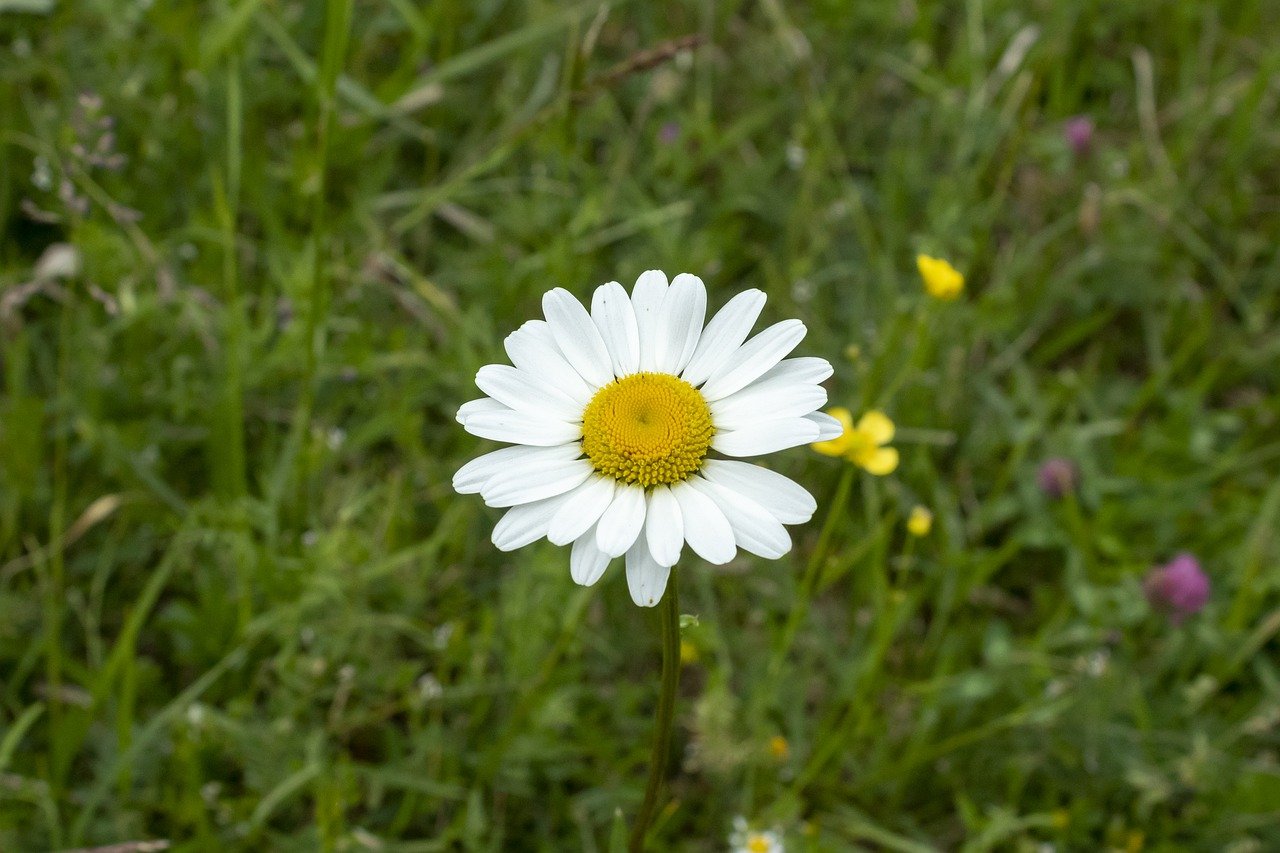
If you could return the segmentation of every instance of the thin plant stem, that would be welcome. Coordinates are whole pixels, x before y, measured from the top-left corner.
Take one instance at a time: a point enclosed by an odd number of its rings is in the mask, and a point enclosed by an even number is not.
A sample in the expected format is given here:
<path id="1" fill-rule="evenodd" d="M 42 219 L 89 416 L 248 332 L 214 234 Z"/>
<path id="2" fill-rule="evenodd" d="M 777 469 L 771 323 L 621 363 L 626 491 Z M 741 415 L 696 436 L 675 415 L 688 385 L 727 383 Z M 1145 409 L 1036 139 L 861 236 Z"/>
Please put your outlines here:
<path id="1" fill-rule="evenodd" d="M 676 567 L 672 567 L 664 596 L 660 604 L 660 625 L 662 656 L 661 685 L 649 772 L 644 798 L 632 828 L 629 845 L 630 853 L 641 853 L 644 847 L 645 838 L 654 816 L 670 750 L 676 694 L 678 689 L 680 668 L 679 645 L 679 611 Z"/>
<path id="2" fill-rule="evenodd" d="M 796 601 L 790 612 L 769 667 L 770 679 L 776 678 L 780 671 L 801 623 L 807 614 L 810 600 L 816 589 L 821 568 L 825 562 L 837 519 L 845 515 L 856 471 L 855 465 L 846 463 L 843 468 L 835 495 L 829 506 L 818 541 L 809 559 Z"/>

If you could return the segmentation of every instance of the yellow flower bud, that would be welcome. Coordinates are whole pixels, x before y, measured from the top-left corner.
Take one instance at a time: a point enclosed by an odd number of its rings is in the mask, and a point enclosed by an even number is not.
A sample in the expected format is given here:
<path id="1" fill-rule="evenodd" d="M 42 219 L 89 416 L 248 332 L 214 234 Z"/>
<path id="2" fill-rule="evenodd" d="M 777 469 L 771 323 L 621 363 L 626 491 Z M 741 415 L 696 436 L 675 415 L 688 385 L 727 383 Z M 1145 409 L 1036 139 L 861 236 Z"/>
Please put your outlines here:
<path id="1" fill-rule="evenodd" d="M 927 536 L 931 530 L 933 519 L 933 513 L 923 506 L 917 505 L 910 512 L 906 525 L 908 532 L 912 535 L 918 537 Z"/>

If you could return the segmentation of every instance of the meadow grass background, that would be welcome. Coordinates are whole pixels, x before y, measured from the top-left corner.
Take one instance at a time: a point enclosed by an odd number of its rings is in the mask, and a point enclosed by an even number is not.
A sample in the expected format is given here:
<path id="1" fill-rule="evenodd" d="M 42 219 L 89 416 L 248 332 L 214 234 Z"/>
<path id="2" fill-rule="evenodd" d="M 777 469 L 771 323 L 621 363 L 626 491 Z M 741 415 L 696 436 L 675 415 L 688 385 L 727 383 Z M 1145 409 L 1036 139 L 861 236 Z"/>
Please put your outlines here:
<path id="1" fill-rule="evenodd" d="M 617 563 L 595 589 L 571 584 L 566 551 L 545 544 L 502 555 L 487 540 L 498 513 L 450 490 L 452 471 L 487 447 L 453 422 L 480 364 L 502 360 L 501 341 L 554 285 L 577 292 L 654 267 L 700 274 L 717 306 L 745 286 L 768 292 L 767 321 L 799 316 L 810 328 L 801 352 L 833 360 L 832 404 L 883 408 L 899 425 L 900 470 L 880 480 L 800 448 L 768 461 L 811 488 L 821 506 L 786 560 L 681 565 L 686 652 L 669 805 L 659 817 L 655 849 L 723 850 L 734 815 L 784 831 L 790 850 L 1280 850 L 1280 22 L 1267 2 L 618 2 L 0 0 L 0 850 L 25 851 L 162 838 L 181 850 L 606 850 L 615 813 L 634 814 L 643 785 L 659 671 L 654 615 L 631 604 Z M 1196 553 L 1214 583 L 1210 606 L 1178 627 L 1146 606 L 1140 578 L 1181 550 Z M 929 301 L 913 268 L 919 250 L 951 259 L 969 278 L 959 302 Z M 1079 492 L 1055 502 L 1036 489 L 1036 466 L 1053 455 L 1079 464 Z M 1089 152 L 1073 154 L 1063 123 L 1083 113 L 1097 125 Z M 908 537 L 903 519 L 917 502 L 937 515 L 927 538 Z"/>

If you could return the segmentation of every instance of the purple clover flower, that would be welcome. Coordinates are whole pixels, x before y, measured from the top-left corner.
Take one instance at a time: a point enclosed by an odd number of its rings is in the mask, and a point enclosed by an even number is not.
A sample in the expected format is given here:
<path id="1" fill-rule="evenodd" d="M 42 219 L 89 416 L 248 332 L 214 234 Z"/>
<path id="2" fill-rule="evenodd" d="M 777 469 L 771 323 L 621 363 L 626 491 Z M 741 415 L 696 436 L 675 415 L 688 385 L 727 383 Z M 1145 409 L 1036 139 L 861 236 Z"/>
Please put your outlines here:
<path id="1" fill-rule="evenodd" d="M 1189 553 L 1180 553 L 1166 565 L 1154 567 L 1148 574 L 1143 583 L 1143 589 L 1148 601 L 1153 608 L 1167 614 L 1174 624 L 1179 624 L 1188 617 L 1200 611 L 1209 600 L 1211 589 L 1210 582 L 1197 559 Z"/>
<path id="2" fill-rule="evenodd" d="M 1093 121 L 1089 116 L 1080 115 L 1067 120 L 1063 129 L 1063 134 L 1069 146 L 1077 157 L 1084 157 L 1091 150 L 1095 126 Z"/>
<path id="3" fill-rule="evenodd" d="M 1042 463 L 1037 472 L 1037 482 L 1039 487 L 1044 494 L 1054 500 L 1061 499 L 1067 494 L 1075 491 L 1078 478 L 1078 471 L 1074 463 L 1068 459 L 1059 457 L 1049 459 Z"/>

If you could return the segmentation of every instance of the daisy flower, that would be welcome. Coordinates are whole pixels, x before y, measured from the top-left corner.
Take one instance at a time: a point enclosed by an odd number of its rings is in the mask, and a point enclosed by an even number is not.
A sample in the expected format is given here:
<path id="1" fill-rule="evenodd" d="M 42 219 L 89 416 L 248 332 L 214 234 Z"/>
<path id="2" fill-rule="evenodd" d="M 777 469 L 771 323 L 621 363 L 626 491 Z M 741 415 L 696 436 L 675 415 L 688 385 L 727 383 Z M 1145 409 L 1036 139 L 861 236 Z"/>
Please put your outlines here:
<path id="1" fill-rule="evenodd" d="M 492 541 L 506 552 L 545 538 L 558 545 L 571 545 L 570 573 L 583 586 L 597 582 L 613 558 L 624 556 L 631 598 L 642 607 L 657 605 L 685 545 L 709 563 L 724 564 L 740 549 L 771 559 L 787 554 L 792 544 L 783 525 L 807 522 L 817 505 L 808 492 L 784 476 L 739 460 L 839 436 L 841 423 L 818 411 L 828 396 L 819 384 L 833 373 L 830 363 L 818 357 L 786 358 L 807 332 L 800 320 L 782 321 L 747 339 L 765 303 L 765 294 L 752 288 L 733 297 L 704 327 L 707 293 L 699 277 L 682 273 L 671 281 L 659 270 L 642 273 L 629 295 L 617 281 L 596 288 L 589 311 L 568 291 L 558 287 L 542 297 L 545 320 L 530 320 L 506 338 L 505 349 L 512 363 L 482 366 L 475 381 L 486 396 L 463 404 L 456 419 L 472 434 L 513 445 L 469 461 L 453 478 L 456 491 L 480 494 L 488 506 L 510 508 L 493 530 Z"/>
<path id="2" fill-rule="evenodd" d="M 781 833 L 775 829 L 764 831 L 752 830 L 744 817 L 736 816 L 733 822 L 733 830 L 730 835 L 729 840 L 732 853 L 784 853 L 785 849 Z"/>

